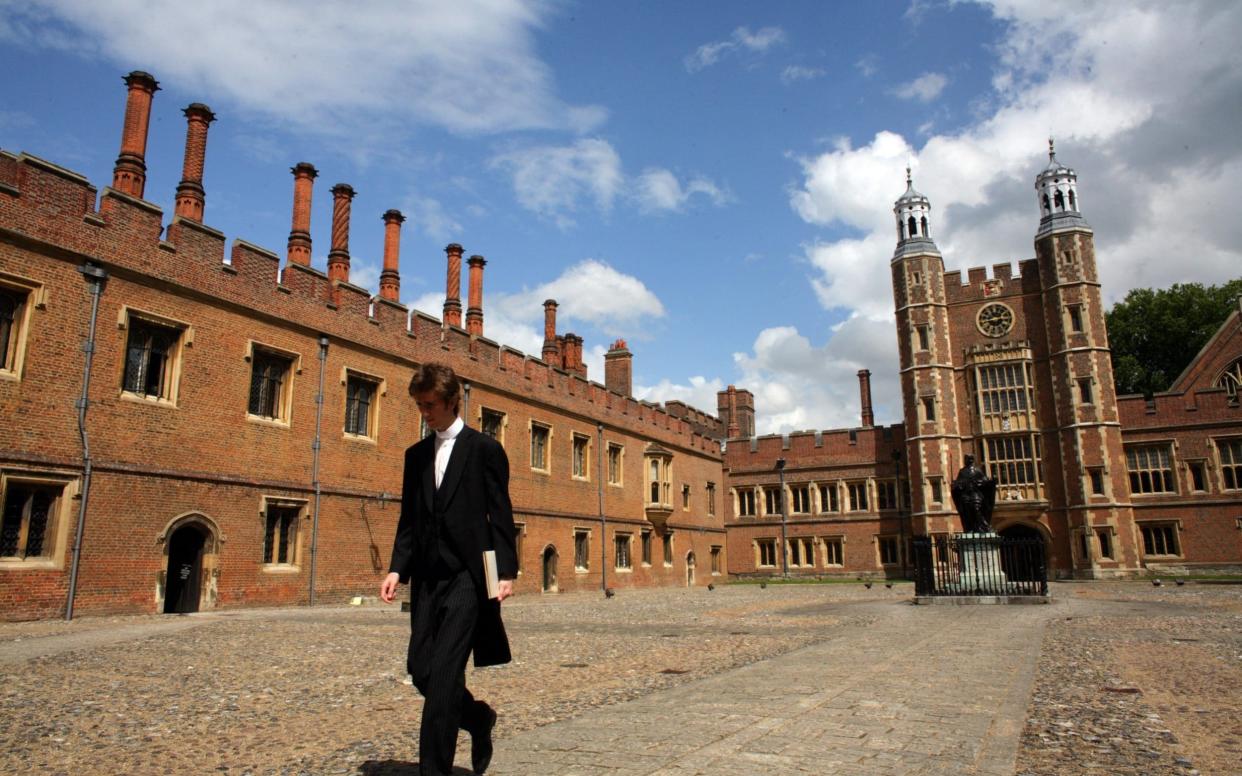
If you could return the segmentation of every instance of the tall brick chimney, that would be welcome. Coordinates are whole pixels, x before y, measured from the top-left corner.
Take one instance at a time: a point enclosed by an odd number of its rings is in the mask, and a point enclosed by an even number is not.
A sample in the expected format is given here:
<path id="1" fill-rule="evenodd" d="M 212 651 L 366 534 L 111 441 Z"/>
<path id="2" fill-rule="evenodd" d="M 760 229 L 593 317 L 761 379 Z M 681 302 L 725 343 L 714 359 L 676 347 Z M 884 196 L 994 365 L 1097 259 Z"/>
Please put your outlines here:
<path id="1" fill-rule="evenodd" d="M 114 168 L 113 189 L 140 198 L 144 196 L 146 167 L 145 156 L 152 100 L 155 91 L 159 90 L 159 84 L 149 73 L 135 70 L 123 78 L 128 88 L 128 93 L 120 151 Z"/>
<path id="2" fill-rule="evenodd" d="M 545 336 L 542 349 L 542 357 L 545 363 L 555 366 L 561 366 L 561 357 L 556 332 L 556 313 L 558 305 L 555 300 L 549 299 L 544 302 L 545 320 Z"/>
<path id="3" fill-rule="evenodd" d="M 605 384 L 608 389 L 627 397 L 632 396 L 632 354 L 628 349 L 624 339 L 617 339 L 605 354 Z"/>
<path id="4" fill-rule="evenodd" d="M 873 413 L 870 380 L 871 372 L 867 369 L 863 369 L 858 371 L 857 375 L 859 380 L 861 409 L 861 422 L 863 427 L 870 427 L 874 426 L 874 417 Z"/>
<path id="5" fill-rule="evenodd" d="M 351 202 L 356 192 L 349 184 L 338 183 L 331 190 L 334 197 L 333 217 L 331 237 L 331 246 L 328 256 L 328 281 L 337 281 L 348 282 L 350 273 L 349 237 L 351 207 Z"/>
<path id="6" fill-rule="evenodd" d="M 310 261 L 312 244 L 309 230 L 313 181 L 318 174 L 314 166 L 306 162 L 302 162 L 291 168 L 294 178 L 294 194 L 291 232 L 288 241 L 288 262 L 310 266 Z"/>
<path id="7" fill-rule="evenodd" d="M 462 322 L 462 311 L 460 297 L 461 275 L 461 260 L 464 249 L 460 244 L 452 243 L 444 248 L 447 255 L 447 272 L 446 295 L 443 311 L 443 323 L 461 328 Z"/>
<path id="8" fill-rule="evenodd" d="M 483 336 L 483 273 L 486 262 L 483 256 L 475 254 L 471 256 L 468 261 L 469 268 L 468 285 L 468 307 L 466 313 L 466 328 L 468 333 L 473 336 Z"/>
<path id="9" fill-rule="evenodd" d="M 582 359 L 583 338 L 572 333 L 565 333 L 564 338 L 564 369 L 585 378 L 587 377 L 587 369 Z"/>
<path id="10" fill-rule="evenodd" d="M 202 222 L 205 202 L 205 192 L 202 184 L 208 126 L 216 117 L 207 105 L 192 102 L 183 112 L 187 119 L 187 130 L 183 166 L 183 176 L 176 191 L 175 216 Z"/>
<path id="11" fill-rule="evenodd" d="M 727 427 L 727 437 L 731 439 L 740 435 L 740 427 L 737 415 L 737 393 L 734 385 L 729 385 L 727 389 L 727 408 L 728 412 Z"/>
<path id="12" fill-rule="evenodd" d="M 383 258 L 383 269 L 380 276 L 379 286 L 379 294 L 381 298 L 395 302 L 399 301 L 399 290 L 400 286 L 399 273 L 400 230 L 405 218 L 398 210 L 390 209 L 382 215 L 385 225 L 385 236 Z"/>

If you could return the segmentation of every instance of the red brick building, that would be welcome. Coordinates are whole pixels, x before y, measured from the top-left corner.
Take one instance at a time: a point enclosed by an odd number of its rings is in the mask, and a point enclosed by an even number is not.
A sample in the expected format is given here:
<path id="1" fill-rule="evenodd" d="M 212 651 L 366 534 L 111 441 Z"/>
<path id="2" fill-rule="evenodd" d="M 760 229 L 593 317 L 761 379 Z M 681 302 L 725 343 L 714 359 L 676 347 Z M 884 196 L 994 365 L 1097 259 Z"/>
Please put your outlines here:
<path id="1" fill-rule="evenodd" d="M 1139 573 L 1143 569 L 1207 569 L 1242 565 L 1242 416 L 1237 393 L 1242 379 L 1242 337 L 1235 313 L 1168 392 L 1152 398 L 1116 397 L 1091 229 L 1080 212 L 1075 171 L 1059 163 L 1050 149 L 1050 161 L 1034 183 L 1041 215 L 1035 236 L 1035 258 L 994 268 L 947 272 L 931 233 L 931 202 L 910 183 L 894 207 L 898 240 L 891 264 L 904 416 L 902 425 L 872 428 L 869 374 L 861 371 L 861 428 L 748 439 L 730 432 L 724 461 L 732 507 L 728 522 L 730 573 L 767 574 L 784 571 L 809 574 L 903 575 L 910 562 L 908 537 L 961 531 L 948 488 L 966 455 L 972 455 L 999 483 L 993 526 L 1000 534 L 1043 539 L 1055 576 L 1093 578 Z M 788 511 L 782 521 L 781 478 Z"/>
<path id="2" fill-rule="evenodd" d="M 545 305 L 546 339 L 540 359 L 485 338 L 484 257 L 470 256 L 463 329 L 461 245 L 447 246 L 447 296 L 441 320 L 398 303 L 401 213 L 384 212 L 385 258 L 378 296 L 349 282 L 352 187 L 336 185 L 326 272 L 311 266 L 310 203 L 317 171 L 307 162 L 294 166 L 293 220 L 284 263 L 274 252 L 225 236 L 204 223 L 203 164 L 211 110 L 197 103 L 185 109 L 188 125 L 184 171 L 171 221 L 146 197 L 144 148 L 156 80 L 139 71 L 130 75 L 124 134 L 112 184 L 100 193 L 82 176 L 37 158 L 0 151 L 0 463 L 0 617 L 15 619 L 82 613 L 152 612 L 342 600 L 375 593 L 386 567 L 398 513 L 402 452 L 420 437 L 420 419 L 406 388 L 417 363 L 447 361 L 467 380 L 464 419 L 502 441 L 509 455 L 522 570 L 519 593 L 597 588 L 642 585 L 704 585 L 725 572 L 720 436 L 715 419 L 678 403 L 667 410 L 631 397 L 631 353 L 619 341 L 606 360 L 606 386 L 587 380 L 580 337 L 556 331 L 554 300 Z"/>

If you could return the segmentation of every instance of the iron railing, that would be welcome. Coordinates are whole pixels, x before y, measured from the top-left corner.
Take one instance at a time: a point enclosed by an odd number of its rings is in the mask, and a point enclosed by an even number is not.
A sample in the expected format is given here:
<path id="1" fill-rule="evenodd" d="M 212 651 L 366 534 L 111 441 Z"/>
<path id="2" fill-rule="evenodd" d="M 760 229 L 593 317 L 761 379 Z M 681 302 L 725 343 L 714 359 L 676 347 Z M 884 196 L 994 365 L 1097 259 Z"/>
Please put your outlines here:
<path id="1" fill-rule="evenodd" d="M 912 540 L 915 564 L 916 596 L 1048 596 L 1046 547 L 1040 538 L 1011 538 L 996 534 L 940 534 L 933 537 L 919 535 Z"/>

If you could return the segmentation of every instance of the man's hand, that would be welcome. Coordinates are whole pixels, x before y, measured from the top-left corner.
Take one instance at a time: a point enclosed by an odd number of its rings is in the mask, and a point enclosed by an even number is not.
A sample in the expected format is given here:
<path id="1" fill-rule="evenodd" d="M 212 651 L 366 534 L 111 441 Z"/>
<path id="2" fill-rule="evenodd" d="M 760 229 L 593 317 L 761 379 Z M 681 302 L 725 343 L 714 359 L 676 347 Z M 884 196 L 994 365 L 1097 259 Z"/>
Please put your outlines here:
<path id="1" fill-rule="evenodd" d="M 497 585 L 498 591 L 497 601 L 501 602 L 515 594 L 513 590 L 514 583 L 512 580 L 499 580 Z"/>
<path id="2" fill-rule="evenodd" d="M 395 572 L 390 572 L 385 578 L 381 584 L 380 589 L 380 598 L 386 603 L 391 603 L 394 599 L 399 581 L 399 574 Z"/>

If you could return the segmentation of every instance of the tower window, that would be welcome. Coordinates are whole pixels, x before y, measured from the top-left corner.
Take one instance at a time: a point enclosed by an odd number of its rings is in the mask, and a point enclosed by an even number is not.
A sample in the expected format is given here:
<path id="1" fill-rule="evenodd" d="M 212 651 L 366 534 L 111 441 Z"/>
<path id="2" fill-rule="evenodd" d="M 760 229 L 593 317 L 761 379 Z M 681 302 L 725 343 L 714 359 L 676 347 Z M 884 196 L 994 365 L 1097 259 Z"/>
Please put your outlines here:
<path id="1" fill-rule="evenodd" d="M 1068 197 L 1069 205 L 1071 210 L 1077 211 L 1076 197 L 1072 189 L 1068 193 Z"/>
<path id="2" fill-rule="evenodd" d="M 1051 212 L 1051 206 L 1049 197 L 1045 194 L 1042 199 L 1043 208 L 1045 212 Z"/>
<path id="3" fill-rule="evenodd" d="M 1060 190 L 1057 190 L 1054 195 L 1053 201 L 1055 206 L 1058 211 L 1064 211 L 1065 207 L 1064 196 Z"/>
<path id="4" fill-rule="evenodd" d="M 927 422 L 931 422 L 936 420 L 935 401 L 934 397 L 922 397 L 921 401 L 923 409 L 923 420 Z"/>
<path id="5" fill-rule="evenodd" d="M 1098 467 L 1093 467 L 1088 470 L 1091 486 L 1091 491 L 1092 495 L 1105 495 L 1103 470 Z"/>
<path id="6" fill-rule="evenodd" d="M 917 227 L 917 223 L 914 217 L 910 216 L 908 219 L 908 231 L 910 237 L 914 237 L 918 235 Z"/>
<path id="7" fill-rule="evenodd" d="M 926 324 L 918 324 L 916 327 L 918 346 L 919 351 L 927 351 L 930 347 L 930 327 Z"/>
<path id="8" fill-rule="evenodd" d="M 924 215 L 920 220 L 922 230 L 922 234 L 925 238 L 928 234 L 928 224 L 927 219 Z"/>
<path id="9" fill-rule="evenodd" d="M 1088 376 L 1077 380 L 1080 403 L 1085 405 L 1093 403 L 1092 379 Z"/>
<path id="10" fill-rule="evenodd" d="M 1082 309 L 1081 305 L 1074 304 L 1067 307 L 1067 310 L 1071 332 L 1078 333 L 1083 332 Z"/>

